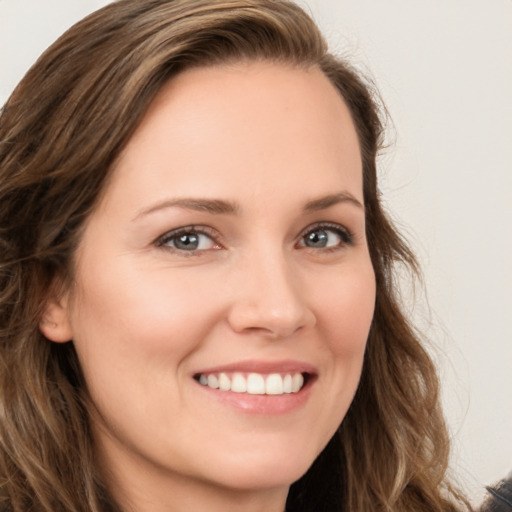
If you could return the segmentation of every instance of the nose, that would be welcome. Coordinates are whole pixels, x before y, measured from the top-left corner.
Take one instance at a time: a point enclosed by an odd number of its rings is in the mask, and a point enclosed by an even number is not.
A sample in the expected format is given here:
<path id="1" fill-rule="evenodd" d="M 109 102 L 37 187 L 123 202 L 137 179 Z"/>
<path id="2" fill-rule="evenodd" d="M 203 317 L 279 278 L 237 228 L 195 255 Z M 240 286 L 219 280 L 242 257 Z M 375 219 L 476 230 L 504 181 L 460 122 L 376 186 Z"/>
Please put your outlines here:
<path id="1" fill-rule="evenodd" d="M 270 339 L 281 339 L 289 337 L 298 331 L 316 325 L 316 317 L 308 302 L 307 291 L 298 273 L 293 270 L 293 264 L 287 263 L 282 255 L 270 254 L 262 255 L 260 252 L 243 265 L 241 271 L 236 275 L 233 287 L 234 297 L 228 316 L 228 321 L 232 329 L 238 333 L 255 333 Z"/>

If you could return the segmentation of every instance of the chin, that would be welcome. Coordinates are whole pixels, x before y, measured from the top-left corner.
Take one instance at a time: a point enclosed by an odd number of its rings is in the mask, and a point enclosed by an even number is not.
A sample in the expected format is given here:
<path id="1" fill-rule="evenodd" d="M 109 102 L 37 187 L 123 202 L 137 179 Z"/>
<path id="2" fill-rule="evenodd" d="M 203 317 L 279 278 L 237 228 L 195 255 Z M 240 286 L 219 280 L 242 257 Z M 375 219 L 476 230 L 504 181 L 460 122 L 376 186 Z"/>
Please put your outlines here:
<path id="1" fill-rule="evenodd" d="M 304 453 L 283 454 L 277 458 L 275 452 L 263 458 L 261 453 L 251 458 L 247 453 L 242 453 L 237 457 L 233 457 L 229 464 L 219 464 L 216 468 L 216 478 L 220 485 L 240 490 L 265 489 L 284 487 L 288 487 L 303 476 L 313 463 L 315 457 L 306 457 Z"/>

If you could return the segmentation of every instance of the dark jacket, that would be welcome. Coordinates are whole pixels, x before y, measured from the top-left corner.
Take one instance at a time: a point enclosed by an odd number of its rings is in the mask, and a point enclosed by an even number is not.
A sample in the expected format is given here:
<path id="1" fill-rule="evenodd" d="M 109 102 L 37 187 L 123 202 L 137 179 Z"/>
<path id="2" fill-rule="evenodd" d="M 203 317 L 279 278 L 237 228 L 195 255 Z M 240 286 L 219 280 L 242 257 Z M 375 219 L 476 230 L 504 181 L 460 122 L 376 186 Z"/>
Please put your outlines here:
<path id="1" fill-rule="evenodd" d="M 501 481 L 497 485 L 487 487 L 488 497 L 479 510 L 479 512 L 512 512 L 512 472 L 507 478 Z"/>

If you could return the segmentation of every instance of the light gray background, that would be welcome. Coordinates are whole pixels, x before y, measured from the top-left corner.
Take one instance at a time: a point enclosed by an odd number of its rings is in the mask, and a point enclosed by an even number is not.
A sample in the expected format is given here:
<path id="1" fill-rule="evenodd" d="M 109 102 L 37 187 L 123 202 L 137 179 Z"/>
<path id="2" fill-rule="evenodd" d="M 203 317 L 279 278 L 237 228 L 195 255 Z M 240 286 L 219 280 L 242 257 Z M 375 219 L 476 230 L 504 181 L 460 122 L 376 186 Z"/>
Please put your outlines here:
<path id="1" fill-rule="evenodd" d="M 420 290 L 410 308 L 420 326 L 435 341 L 434 355 L 442 371 L 444 403 L 454 441 L 453 472 L 476 502 L 483 495 L 482 485 L 503 477 L 512 467 L 512 167 L 512 0 L 435 0 L 427 2 L 400 0 L 302 0 L 323 28 L 333 48 L 370 70 L 378 83 L 393 120 L 391 136 L 395 143 L 381 159 L 382 184 L 387 205 L 415 248 L 422 264 L 427 286 L 427 299 Z M 100 0 L 0 0 L 0 103 L 4 102 L 21 76 L 46 46 L 71 24 L 93 10 L 109 2 Z"/>

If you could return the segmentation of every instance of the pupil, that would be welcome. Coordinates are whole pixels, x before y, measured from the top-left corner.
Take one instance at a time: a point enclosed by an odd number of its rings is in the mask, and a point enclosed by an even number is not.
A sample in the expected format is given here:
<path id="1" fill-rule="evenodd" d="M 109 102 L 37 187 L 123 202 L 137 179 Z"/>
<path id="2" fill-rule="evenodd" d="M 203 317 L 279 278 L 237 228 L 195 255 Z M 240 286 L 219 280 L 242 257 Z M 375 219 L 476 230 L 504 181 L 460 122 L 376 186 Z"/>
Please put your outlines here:
<path id="1" fill-rule="evenodd" d="M 184 234 L 180 235 L 176 241 L 176 247 L 181 249 L 190 250 L 197 248 L 199 242 L 197 234 Z"/>
<path id="2" fill-rule="evenodd" d="M 325 247 L 328 241 L 328 237 L 327 233 L 323 230 L 319 230 L 311 233 L 307 235 L 307 244 L 311 247 Z"/>

